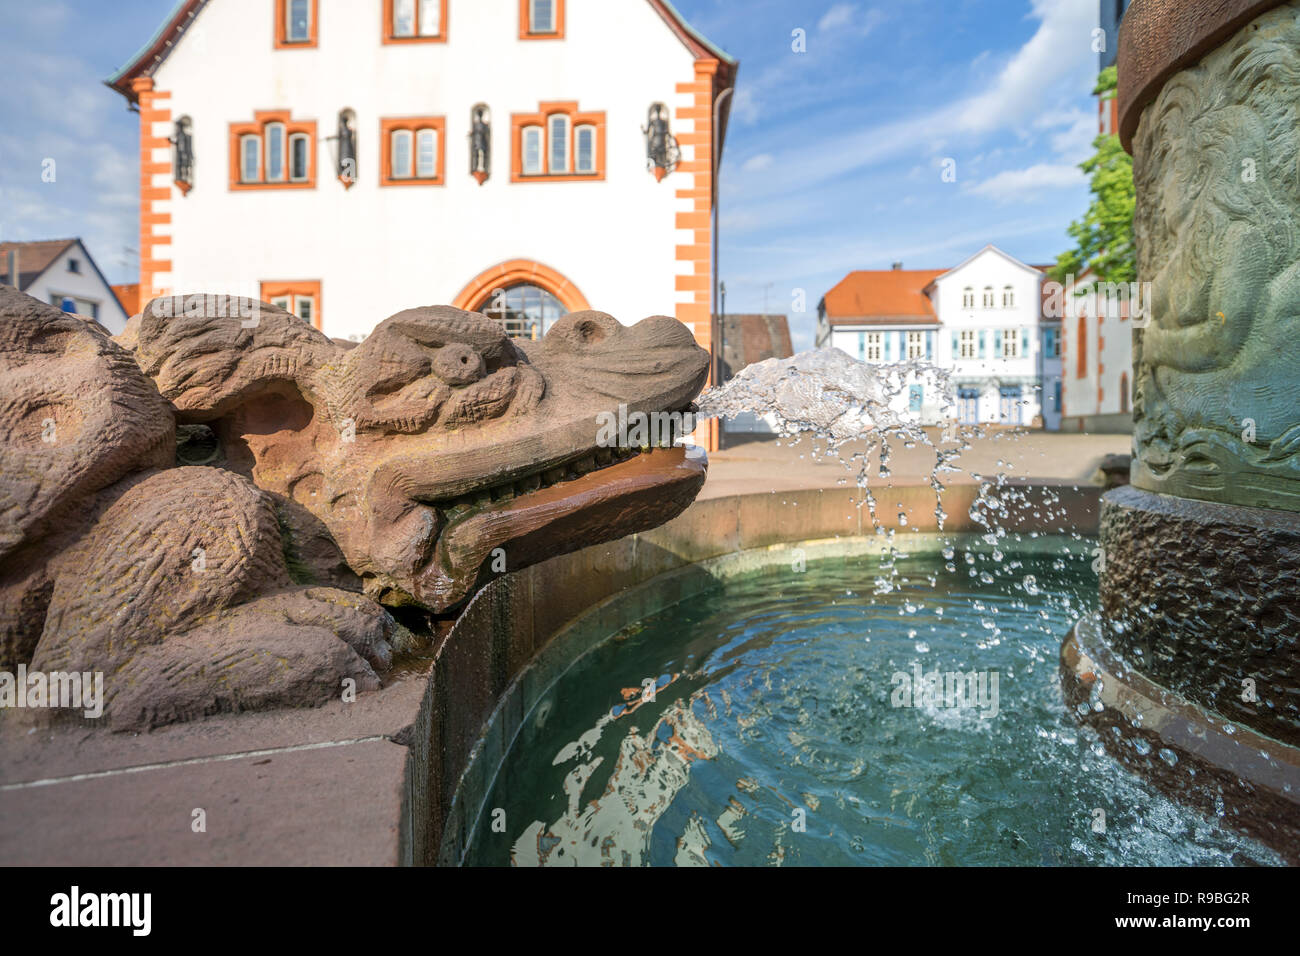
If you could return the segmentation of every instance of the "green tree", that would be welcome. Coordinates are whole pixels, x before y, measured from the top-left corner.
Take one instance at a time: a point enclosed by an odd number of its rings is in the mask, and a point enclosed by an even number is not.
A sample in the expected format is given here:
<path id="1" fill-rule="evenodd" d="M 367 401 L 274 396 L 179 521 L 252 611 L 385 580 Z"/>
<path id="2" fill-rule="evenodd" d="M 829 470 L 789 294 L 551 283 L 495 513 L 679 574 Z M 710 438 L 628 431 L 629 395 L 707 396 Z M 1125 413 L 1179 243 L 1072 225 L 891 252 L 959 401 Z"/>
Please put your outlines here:
<path id="1" fill-rule="evenodd" d="M 1093 199 L 1084 217 L 1071 223 L 1067 231 L 1077 245 L 1060 255 L 1048 276 L 1061 283 L 1070 275 L 1078 276 L 1090 267 L 1101 282 L 1128 283 L 1136 281 L 1136 260 L 1133 233 L 1135 198 L 1131 158 L 1121 145 L 1117 134 L 1098 136 L 1093 143 L 1095 154 L 1079 166 L 1090 178 L 1090 187 Z M 1101 73 L 1094 91 L 1104 103 L 1113 99 L 1116 91 L 1116 68 L 1112 65 Z"/>

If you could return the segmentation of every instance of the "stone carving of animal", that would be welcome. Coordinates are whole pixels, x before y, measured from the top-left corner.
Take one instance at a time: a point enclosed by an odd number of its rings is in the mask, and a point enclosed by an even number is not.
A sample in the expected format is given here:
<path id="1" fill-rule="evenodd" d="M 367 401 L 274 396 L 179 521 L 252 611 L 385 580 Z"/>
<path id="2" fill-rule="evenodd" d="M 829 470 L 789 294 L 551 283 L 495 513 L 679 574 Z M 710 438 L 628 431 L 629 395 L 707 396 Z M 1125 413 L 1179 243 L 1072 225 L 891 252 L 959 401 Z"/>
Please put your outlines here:
<path id="1" fill-rule="evenodd" d="M 399 608 L 452 614 L 489 575 L 657 525 L 683 511 L 704 483 L 704 456 L 679 447 L 641 450 L 597 447 L 600 412 L 675 412 L 687 409 L 707 377 L 708 358 L 681 323 L 661 315 L 627 327 L 601 312 L 571 313 L 538 342 L 516 342 L 485 316 L 446 307 L 416 308 L 391 316 L 358 346 L 335 342 L 289 313 L 264 303 L 199 296 L 153 300 L 115 342 L 101 327 L 0 286 L 0 670 L 103 672 L 107 715 L 114 729 L 138 729 L 223 711 L 318 704 L 338 695 L 346 678 L 362 690 L 378 688 L 406 631 L 393 616 Z M 178 464 L 177 425 L 207 450 L 180 449 L 182 461 L 211 459 L 211 464 Z"/>

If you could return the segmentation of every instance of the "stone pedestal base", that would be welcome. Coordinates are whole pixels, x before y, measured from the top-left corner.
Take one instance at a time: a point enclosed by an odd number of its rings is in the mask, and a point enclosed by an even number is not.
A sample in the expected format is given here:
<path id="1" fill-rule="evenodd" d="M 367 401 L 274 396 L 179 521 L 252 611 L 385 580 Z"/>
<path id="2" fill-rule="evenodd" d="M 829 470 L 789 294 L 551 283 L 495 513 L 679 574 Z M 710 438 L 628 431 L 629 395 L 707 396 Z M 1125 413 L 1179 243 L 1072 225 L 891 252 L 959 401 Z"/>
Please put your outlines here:
<path id="1" fill-rule="evenodd" d="M 1107 648 L 1095 623 L 1082 620 L 1065 640 L 1061 652 L 1062 686 L 1066 702 L 1080 721 L 1096 728 L 1106 749 L 1120 761 L 1150 779 L 1171 796 L 1272 847 L 1292 865 L 1300 864 L 1300 748 L 1289 746 L 1212 713 L 1155 684 L 1118 662 Z"/>
<path id="2" fill-rule="evenodd" d="M 1104 564 L 1101 570 L 1101 642 L 1117 661 L 1185 700 L 1291 746 L 1300 746 L 1300 514 L 1175 498 L 1130 487 L 1110 491 L 1103 499 L 1100 534 Z"/>

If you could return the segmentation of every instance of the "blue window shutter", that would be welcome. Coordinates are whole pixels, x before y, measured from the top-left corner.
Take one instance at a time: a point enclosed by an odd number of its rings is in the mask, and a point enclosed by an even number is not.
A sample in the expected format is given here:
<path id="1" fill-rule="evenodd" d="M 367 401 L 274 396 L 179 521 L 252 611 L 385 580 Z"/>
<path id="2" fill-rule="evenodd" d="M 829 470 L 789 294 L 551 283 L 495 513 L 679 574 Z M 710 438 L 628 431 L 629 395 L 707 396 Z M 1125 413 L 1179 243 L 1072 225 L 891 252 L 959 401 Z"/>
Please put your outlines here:
<path id="1" fill-rule="evenodd" d="M 865 358 L 866 332 L 858 332 L 858 344 L 859 358 L 860 360 Z"/>
<path id="2" fill-rule="evenodd" d="M 952 334 L 952 357 L 954 360 L 960 357 L 959 333 L 955 331 Z"/>
<path id="3" fill-rule="evenodd" d="M 1022 357 L 1028 357 L 1030 353 L 1029 338 L 1029 331 L 1027 327 L 1022 328 Z"/>
<path id="4" fill-rule="evenodd" d="M 902 361 L 907 358 L 906 339 L 906 332 L 899 330 L 898 335 L 899 349 L 898 354 L 899 360 Z"/>
<path id="5" fill-rule="evenodd" d="M 1002 332 L 999 330 L 995 330 L 994 335 L 994 339 L 993 354 L 994 358 L 1000 357 L 1002 353 Z"/>
<path id="6" fill-rule="evenodd" d="M 926 331 L 926 360 L 933 360 L 934 342 L 935 333 L 932 331 Z"/>
<path id="7" fill-rule="evenodd" d="M 891 336 L 887 333 L 882 333 L 882 337 L 884 341 L 884 361 L 890 361 L 890 346 Z"/>
<path id="8" fill-rule="evenodd" d="M 986 334 L 985 330 L 979 330 L 979 358 L 984 359 L 986 356 Z"/>

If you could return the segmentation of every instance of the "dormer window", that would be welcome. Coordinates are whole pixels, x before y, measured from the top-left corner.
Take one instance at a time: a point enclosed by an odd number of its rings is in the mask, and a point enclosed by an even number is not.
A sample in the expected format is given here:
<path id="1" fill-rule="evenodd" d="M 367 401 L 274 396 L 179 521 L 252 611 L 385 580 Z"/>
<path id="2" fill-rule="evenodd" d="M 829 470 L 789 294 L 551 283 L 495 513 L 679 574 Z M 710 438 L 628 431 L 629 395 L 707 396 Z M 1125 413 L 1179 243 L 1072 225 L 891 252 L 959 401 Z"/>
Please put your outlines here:
<path id="1" fill-rule="evenodd" d="M 384 14 L 385 18 L 384 37 L 386 43 L 419 42 L 445 42 L 448 0 L 384 0 Z"/>
<path id="2" fill-rule="evenodd" d="M 231 189 L 266 188 L 312 188 L 315 184 L 315 154 L 316 124 L 312 122 L 294 122 L 287 111 L 256 112 L 254 123 L 231 125 Z"/>
<path id="3" fill-rule="evenodd" d="M 445 149 L 443 139 L 445 120 L 440 116 L 423 118 L 389 119 L 381 121 L 381 134 L 383 138 L 383 175 L 380 184 L 386 186 L 405 185 L 442 185 Z"/>
<path id="4" fill-rule="evenodd" d="M 276 48 L 313 48 L 317 46 L 317 26 L 319 10 L 319 0 L 276 0 L 277 13 L 276 40 Z"/>
<path id="5" fill-rule="evenodd" d="M 554 39 L 563 38 L 565 7 L 564 0 L 520 0 L 520 39 Z"/>
<path id="6" fill-rule="evenodd" d="M 580 113 L 575 102 L 541 104 L 537 114 L 513 114 L 512 119 L 512 135 L 514 150 L 512 182 L 535 180 L 568 181 L 604 178 L 605 134 L 605 113 Z"/>

